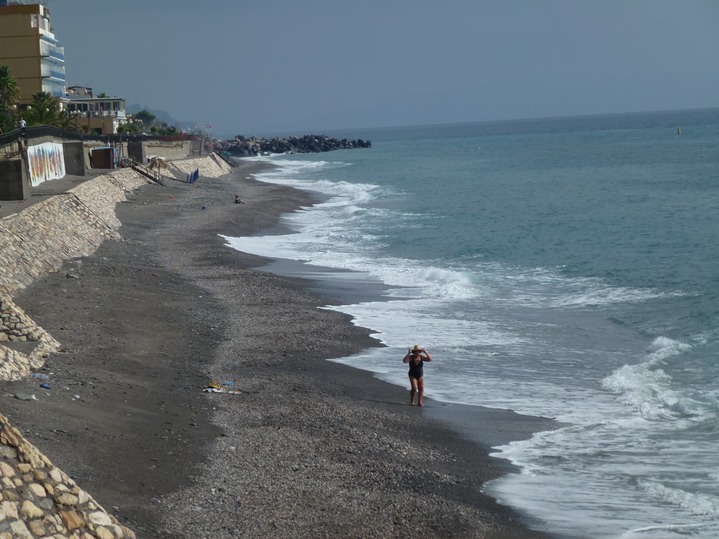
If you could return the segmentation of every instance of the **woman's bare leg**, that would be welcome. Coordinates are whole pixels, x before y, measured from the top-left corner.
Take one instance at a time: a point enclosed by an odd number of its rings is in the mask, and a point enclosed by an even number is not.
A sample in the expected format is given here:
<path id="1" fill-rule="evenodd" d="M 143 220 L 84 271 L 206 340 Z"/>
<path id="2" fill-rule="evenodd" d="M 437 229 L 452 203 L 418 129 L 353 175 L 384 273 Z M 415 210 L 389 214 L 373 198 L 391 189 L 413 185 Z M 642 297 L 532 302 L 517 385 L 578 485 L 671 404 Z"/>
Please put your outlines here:
<path id="1" fill-rule="evenodd" d="M 411 386 L 410 395 L 410 405 L 414 405 L 414 399 L 416 392 L 417 394 L 418 388 L 417 379 L 414 378 L 410 376 L 410 378 L 409 376 Z"/>
<path id="2" fill-rule="evenodd" d="M 416 380 L 416 382 L 418 393 L 418 404 L 419 406 L 423 406 L 424 383 L 424 381 L 423 377 L 418 380 Z"/>

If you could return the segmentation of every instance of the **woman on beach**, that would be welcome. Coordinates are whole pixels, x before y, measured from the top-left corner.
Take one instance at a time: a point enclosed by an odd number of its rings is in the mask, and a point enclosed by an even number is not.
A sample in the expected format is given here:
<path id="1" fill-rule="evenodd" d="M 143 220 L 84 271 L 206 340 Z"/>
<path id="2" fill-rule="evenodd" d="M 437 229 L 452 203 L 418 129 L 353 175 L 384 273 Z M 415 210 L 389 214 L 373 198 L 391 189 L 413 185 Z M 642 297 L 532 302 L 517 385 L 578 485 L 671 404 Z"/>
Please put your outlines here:
<path id="1" fill-rule="evenodd" d="M 431 355 L 418 344 L 411 348 L 403 359 L 403 363 L 409 363 L 409 377 L 411 386 L 410 395 L 410 405 L 414 405 L 414 399 L 416 393 L 418 397 L 418 406 L 423 406 L 423 394 L 424 390 L 423 375 L 423 363 L 431 361 Z"/>

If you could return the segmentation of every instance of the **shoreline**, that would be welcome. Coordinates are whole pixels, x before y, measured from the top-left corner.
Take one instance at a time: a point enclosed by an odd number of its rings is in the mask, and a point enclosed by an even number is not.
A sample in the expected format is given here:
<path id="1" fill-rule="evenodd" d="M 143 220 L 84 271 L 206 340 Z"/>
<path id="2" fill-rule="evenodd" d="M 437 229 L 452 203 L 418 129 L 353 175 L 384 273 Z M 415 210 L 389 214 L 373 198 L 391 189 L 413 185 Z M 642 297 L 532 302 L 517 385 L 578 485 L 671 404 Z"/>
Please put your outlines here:
<path id="1" fill-rule="evenodd" d="M 282 214 L 313 203 L 311 194 L 246 178 L 263 164 L 242 162 L 230 178 L 202 179 L 191 187 L 171 180 L 166 187 L 145 186 L 117 207 L 122 242 L 106 241 L 93 256 L 67 263 L 60 272 L 46 276 L 18 295 L 17 302 L 62 343 L 65 351 L 47 361 L 51 390 L 39 392 L 34 380 L 2 384 L 5 392 L 36 391 L 41 402 L 30 403 L 6 399 L 3 412 L 33 443 L 141 537 L 338 536 L 384 537 L 410 535 L 525 538 L 550 536 L 524 528 L 516 513 L 481 493 L 481 483 L 504 474 L 510 463 L 487 455 L 499 432 L 515 440 L 547 420 L 512 426 L 511 412 L 481 409 L 458 424 L 450 422 L 460 408 L 430 401 L 424 411 L 404 405 L 407 391 L 376 379 L 371 373 L 328 361 L 378 344 L 365 329 L 353 327 L 347 315 L 316 308 L 328 302 L 302 280 L 255 269 L 265 261 L 229 248 L 218 235 L 239 236 L 271 228 Z M 240 394 L 208 394 L 201 391 L 210 380 L 231 381 Z M 233 205 L 235 193 L 247 203 Z"/>

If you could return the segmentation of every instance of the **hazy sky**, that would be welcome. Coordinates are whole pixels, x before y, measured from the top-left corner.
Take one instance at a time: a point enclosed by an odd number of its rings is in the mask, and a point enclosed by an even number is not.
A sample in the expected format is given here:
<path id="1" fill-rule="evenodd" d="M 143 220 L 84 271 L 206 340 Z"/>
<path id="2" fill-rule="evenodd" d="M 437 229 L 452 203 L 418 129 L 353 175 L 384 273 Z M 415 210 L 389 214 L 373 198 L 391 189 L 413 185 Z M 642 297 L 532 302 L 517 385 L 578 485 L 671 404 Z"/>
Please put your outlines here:
<path id="1" fill-rule="evenodd" d="M 48 0 L 55 34 L 65 48 L 67 85 L 84 85 L 147 107 L 167 111 L 174 119 L 212 125 L 215 137 L 281 132 L 306 133 L 340 129 L 710 107 L 719 107 L 719 0 L 147 0 Z"/>

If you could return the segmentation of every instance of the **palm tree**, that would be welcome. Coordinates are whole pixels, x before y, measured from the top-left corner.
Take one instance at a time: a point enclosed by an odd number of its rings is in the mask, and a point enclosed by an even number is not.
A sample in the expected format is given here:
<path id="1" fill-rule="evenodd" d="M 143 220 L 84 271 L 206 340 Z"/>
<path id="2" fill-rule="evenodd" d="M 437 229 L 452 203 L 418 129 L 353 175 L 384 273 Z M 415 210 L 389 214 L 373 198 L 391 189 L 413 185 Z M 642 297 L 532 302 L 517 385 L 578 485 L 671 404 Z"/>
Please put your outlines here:
<path id="1" fill-rule="evenodd" d="M 56 126 L 62 129 L 69 130 L 75 130 L 76 126 L 73 122 L 74 118 L 71 116 L 67 110 L 62 110 L 59 114 Z"/>
<path id="2" fill-rule="evenodd" d="M 0 132 L 6 132 L 16 128 L 16 117 L 17 105 L 19 97 L 19 90 L 16 80 L 12 77 L 9 66 L 0 66 Z"/>
<path id="3" fill-rule="evenodd" d="M 47 92 L 39 92 L 32 96 L 33 100 L 31 105 L 27 109 L 26 118 L 28 125 L 43 125 L 60 126 L 62 122 L 61 118 L 60 101 L 58 98 Z"/>

